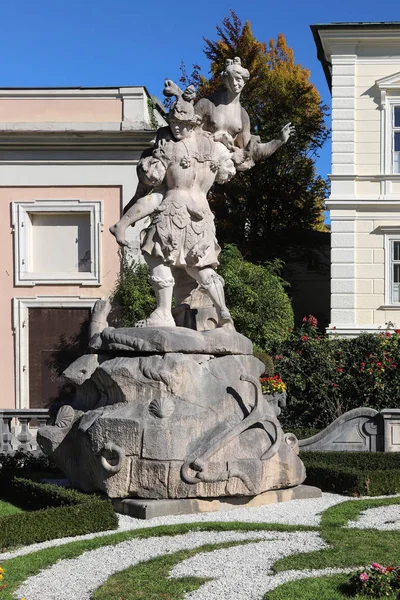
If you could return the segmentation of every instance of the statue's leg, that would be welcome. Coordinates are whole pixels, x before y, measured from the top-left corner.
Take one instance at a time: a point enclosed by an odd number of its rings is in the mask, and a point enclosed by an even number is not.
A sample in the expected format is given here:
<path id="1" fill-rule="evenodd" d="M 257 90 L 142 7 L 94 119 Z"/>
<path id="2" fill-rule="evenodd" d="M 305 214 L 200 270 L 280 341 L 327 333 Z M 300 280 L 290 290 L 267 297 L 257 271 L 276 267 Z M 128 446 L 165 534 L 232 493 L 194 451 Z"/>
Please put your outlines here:
<path id="1" fill-rule="evenodd" d="M 126 230 L 129 226 L 146 217 L 151 215 L 159 206 L 163 198 L 163 194 L 158 192 L 153 192 L 138 199 L 124 215 L 123 215 L 118 222 L 109 228 L 110 232 L 115 236 L 117 241 L 120 246 L 129 246 L 129 242 L 126 240 L 125 235 Z"/>
<path id="2" fill-rule="evenodd" d="M 171 311 L 173 288 L 175 282 L 171 272 L 171 268 L 163 263 L 162 259 L 153 257 L 144 252 L 144 257 L 150 269 L 150 275 L 149 280 L 155 292 L 157 307 L 148 318 L 137 323 L 136 326 L 145 327 L 176 327 Z"/>
<path id="3" fill-rule="evenodd" d="M 234 329 L 233 321 L 225 302 L 224 285 L 224 279 L 211 268 L 207 267 L 200 269 L 186 266 L 187 273 L 197 281 L 201 288 L 203 288 L 209 295 L 217 310 L 219 321 L 218 325 Z"/>

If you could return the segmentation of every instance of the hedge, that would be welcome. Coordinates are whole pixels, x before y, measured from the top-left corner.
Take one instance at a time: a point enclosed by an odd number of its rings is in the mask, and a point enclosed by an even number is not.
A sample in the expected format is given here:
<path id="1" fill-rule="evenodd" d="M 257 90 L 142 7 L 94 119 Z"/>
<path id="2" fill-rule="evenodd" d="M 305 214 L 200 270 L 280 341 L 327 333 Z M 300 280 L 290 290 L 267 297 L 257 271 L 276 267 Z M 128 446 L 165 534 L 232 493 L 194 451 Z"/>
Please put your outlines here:
<path id="1" fill-rule="evenodd" d="M 395 494 L 400 492 L 400 453 L 325 452 L 307 452 L 299 453 L 306 467 L 307 476 L 305 484 L 317 486 L 325 492 L 331 492 L 354 496 L 366 495 L 371 496 Z"/>
<path id="2" fill-rule="evenodd" d="M 12 472 L 24 470 L 25 471 L 46 471 L 60 473 L 60 471 L 53 461 L 48 457 L 42 454 L 34 454 L 28 451 L 18 450 L 13 453 L 0 453 L 0 473 L 3 474 L 6 472 Z"/>
<path id="3" fill-rule="evenodd" d="M 73 490 L 69 490 L 50 484 L 44 484 L 20 478 L 9 478 L 2 476 L 0 482 L 0 497 L 28 511 L 0 518 L 0 547 L 4 548 L 19 545 L 25 545 L 68 536 L 74 536 L 114 529 L 118 527 L 118 520 L 110 501 L 102 499 L 95 495 L 87 495 Z"/>

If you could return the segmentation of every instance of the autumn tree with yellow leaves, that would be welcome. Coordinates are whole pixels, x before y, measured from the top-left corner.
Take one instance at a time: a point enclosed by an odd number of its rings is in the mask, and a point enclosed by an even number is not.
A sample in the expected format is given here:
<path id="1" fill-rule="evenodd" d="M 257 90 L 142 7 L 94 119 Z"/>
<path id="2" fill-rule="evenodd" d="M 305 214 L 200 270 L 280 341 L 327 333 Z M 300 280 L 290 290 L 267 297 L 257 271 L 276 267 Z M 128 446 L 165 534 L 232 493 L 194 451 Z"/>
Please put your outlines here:
<path id="1" fill-rule="evenodd" d="M 260 162 L 249 171 L 237 174 L 229 184 L 214 186 L 210 196 L 211 206 L 216 218 L 218 240 L 223 243 L 236 243 L 250 260 L 256 261 L 279 256 L 286 258 L 276 249 L 293 231 L 324 230 L 323 211 L 328 188 L 326 180 L 319 176 L 316 169 L 316 160 L 320 149 L 329 136 L 329 131 L 325 122 L 327 107 L 322 104 L 318 91 L 310 81 L 310 71 L 295 62 L 293 50 L 289 48 L 283 33 L 266 44 L 257 40 L 252 33 L 250 21 L 243 25 L 237 15 L 231 10 L 231 15 L 223 20 L 222 26 L 217 27 L 218 40 L 214 41 L 205 38 L 205 54 L 210 61 L 211 78 L 201 77 L 197 65 L 189 78 L 182 68 L 181 84 L 198 83 L 198 98 L 209 95 L 220 83 L 220 74 L 223 70 L 226 59 L 240 56 L 243 66 L 249 70 L 250 78 L 241 95 L 241 103 L 249 114 L 253 133 L 259 136 L 263 142 L 279 137 L 281 128 L 289 121 L 296 127 L 296 134 L 268 159 Z"/>

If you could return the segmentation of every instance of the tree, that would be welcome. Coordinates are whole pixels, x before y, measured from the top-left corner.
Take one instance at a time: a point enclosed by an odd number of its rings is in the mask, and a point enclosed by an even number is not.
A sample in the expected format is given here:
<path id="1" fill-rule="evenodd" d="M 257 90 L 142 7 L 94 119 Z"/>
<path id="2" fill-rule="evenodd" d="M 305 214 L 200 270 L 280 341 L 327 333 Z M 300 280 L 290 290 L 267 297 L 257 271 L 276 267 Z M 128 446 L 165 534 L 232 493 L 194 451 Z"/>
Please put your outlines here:
<path id="1" fill-rule="evenodd" d="M 250 78 L 241 95 L 241 102 L 250 117 L 253 133 L 260 136 L 262 141 L 268 141 L 279 136 L 280 128 L 289 121 L 296 126 L 296 135 L 267 160 L 257 163 L 253 169 L 244 173 L 238 173 L 232 181 L 222 186 L 215 185 L 210 195 L 211 206 L 216 216 L 218 239 L 223 243 L 235 243 L 253 260 L 264 260 L 276 255 L 276 246 L 288 247 L 285 239 L 290 239 L 290 229 L 302 230 L 323 229 L 323 209 L 328 187 L 326 181 L 317 174 L 315 163 L 319 150 L 330 134 L 324 120 L 328 108 L 322 104 L 319 93 L 309 79 L 309 71 L 295 62 L 293 50 L 288 47 L 284 36 L 280 33 L 276 41 L 271 39 L 268 45 L 259 41 L 253 36 L 250 21 L 243 24 L 232 10 L 230 17 L 223 20 L 222 26 L 217 26 L 218 41 L 205 40 L 205 54 L 210 61 L 211 78 L 199 77 L 199 70 L 196 64 L 190 78 L 181 65 L 182 83 L 195 83 L 199 81 L 198 98 L 206 96 L 219 85 L 221 72 L 227 58 L 240 57 L 243 65 L 250 71 Z"/>

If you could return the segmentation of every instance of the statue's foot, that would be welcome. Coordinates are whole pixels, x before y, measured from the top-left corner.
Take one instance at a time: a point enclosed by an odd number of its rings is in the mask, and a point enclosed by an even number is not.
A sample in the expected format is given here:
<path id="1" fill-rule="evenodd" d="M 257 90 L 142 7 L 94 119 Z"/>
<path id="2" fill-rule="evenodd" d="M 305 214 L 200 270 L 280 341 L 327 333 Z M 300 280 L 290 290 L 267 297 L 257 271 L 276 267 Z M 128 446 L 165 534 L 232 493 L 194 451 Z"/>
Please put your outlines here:
<path id="1" fill-rule="evenodd" d="M 219 318 L 219 321 L 218 326 L 227 329 L 234 331 L 235 331 L 233 320 L 228 310 L 221 310 Z"/>
<path id="2" fill-rule="evenodd" d="M 136 323 L 134 327 L 176 327 L 176 324 L 173 318 L 171 312 L 166 314 L 156 309 L 147 319 L 141 320 Z"/>
<path id="3" fill-rule="evenodd" d="M 129 243 L 124 236 L 125 232 L 125 228 L 118 226 L 118 224 L 115 224 L 109 228 L 110 233 L 115 236 L 117 243 L 122 247 L 129 247 L 130 245 Z"/>

